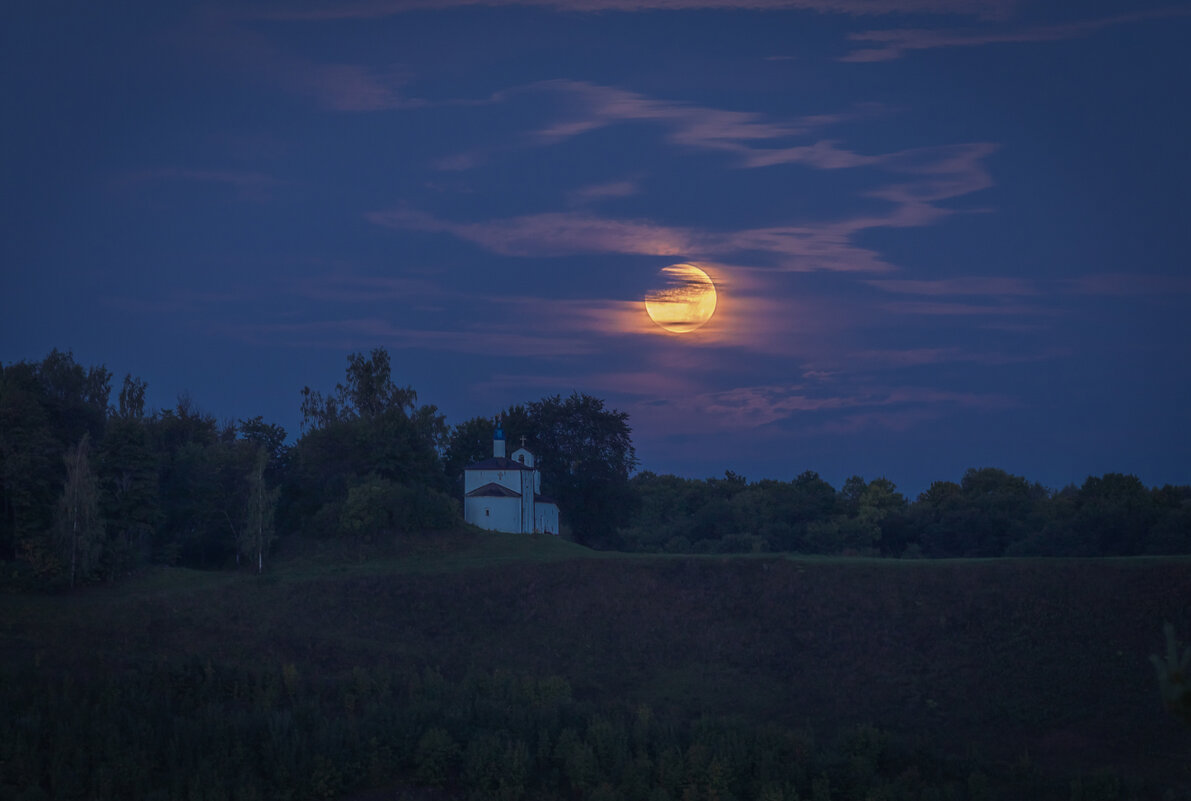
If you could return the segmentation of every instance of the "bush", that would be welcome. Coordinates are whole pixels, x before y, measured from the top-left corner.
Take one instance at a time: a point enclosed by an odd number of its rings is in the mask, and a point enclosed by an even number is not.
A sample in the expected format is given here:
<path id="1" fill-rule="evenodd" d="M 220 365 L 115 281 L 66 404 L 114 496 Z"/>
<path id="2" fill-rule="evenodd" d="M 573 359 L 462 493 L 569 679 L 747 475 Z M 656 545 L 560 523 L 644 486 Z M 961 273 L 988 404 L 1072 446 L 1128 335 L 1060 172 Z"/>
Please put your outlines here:
<path id="1" fill-rule="evenodd" d="M 451 529 L 460 523 L 460 514 L 457 502 L 445 493 L 424 487 L 413 487 L 399 484 L 373 475 L 350 488 L 339 515 L 338 528 L 341 535 L 364 538 L 383 533 L 403 533 L 417 531 Z"/>

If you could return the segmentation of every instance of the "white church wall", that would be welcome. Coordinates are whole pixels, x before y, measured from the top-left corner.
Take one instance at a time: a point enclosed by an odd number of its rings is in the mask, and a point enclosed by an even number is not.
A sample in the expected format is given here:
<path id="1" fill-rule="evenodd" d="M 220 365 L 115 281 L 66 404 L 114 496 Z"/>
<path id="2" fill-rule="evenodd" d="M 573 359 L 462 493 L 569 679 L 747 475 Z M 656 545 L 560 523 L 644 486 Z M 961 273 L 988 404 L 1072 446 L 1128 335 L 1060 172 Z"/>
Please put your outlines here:
<path id="1" fill-rule="evenodd" d="M 521 471 L 521 484 L 518 489 L 522 496 L 521 498 L 522 508 L 521 519 L 525 525 L 519 530 L 524 533 L 532 533 L 535 518 L 534 511 L 533 473 L 529 471 Z"/>
<path id="2" fill-rule="evenodd" d="M 519 532 L 521 528 L 521 499 L 510 497 L 481 497 L 465 497 L 465 521 L 488 531 Z"/>
<path id="3" fill-rule="evenodd" d="M 541 474 L 535 467 L 535 458 L 531 452 L 523 447 L 513 452 L 510 458 L 517 465 L 512 469 L 483 469 L 467 468 L 464 473 L 464 520 L 485 530 L 518 533 L 542 532 L 556 535 L 559 531 L 559 513 L 556 505 L 536 503 L 536 497 L 541 491 Z M 515 497 L 505 497 L 489 492 L 474 496 L 470 494 L 489 484 L 494 484 L 516 493 Z M 494 457 L 505 457 L 505 444 L 502 434 L 498 430 L 494 445 Z"/>

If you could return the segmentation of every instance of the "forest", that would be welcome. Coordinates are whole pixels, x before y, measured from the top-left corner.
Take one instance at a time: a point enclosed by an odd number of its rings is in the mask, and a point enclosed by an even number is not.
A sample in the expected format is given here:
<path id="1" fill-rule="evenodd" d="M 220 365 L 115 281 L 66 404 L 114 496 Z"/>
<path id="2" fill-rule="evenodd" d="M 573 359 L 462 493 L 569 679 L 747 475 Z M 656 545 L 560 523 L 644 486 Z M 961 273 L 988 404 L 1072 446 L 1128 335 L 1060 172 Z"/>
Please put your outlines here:
<path id="1" fill-rule="evenodd" d="M 395 384 L 388 352 L 381 348 L 348 357 L 343 381 L 327 392 L 304 387 L 299 394 L 302 428 L 296 437 L 260 416 L 221 422 L 186 396 L 169 409 L 147 409 L 145 381 L 127 373 L 117 388 L 107 367 L 80 365 L 70 352 L 55 350 L 41 360 L 0 364 L 0 559 L 8 565 L 2 581 L 24 587 L 71 585 L 119 577 L 148 564 L 264 570 L 270 553 L 292 535 L 364 543 L 406 533 L 460 528 L 463 466 L 489 455 L 495 424 L 540 455 L 544 488 L 560 505 L 564 535 L 591 548 L 651 553 L 789 553 L 910 558 L 1191 554 L 1191 486 L 1147 487 L 1133 475 L 1089 476 L 1081 485 L 1052 489 L 994 467 L 970 468 L 958 482 L 940 479 L 915 499 L 907 499 L 889 478 L 852 476 L 838 489 L 810 470 L 790 480 L 748 480 L 728 470 L 722 477 L 691 479 L 639 470 L 627 415 L 588 395 L 549 396 L 454 424 L 410 388 Z"/>

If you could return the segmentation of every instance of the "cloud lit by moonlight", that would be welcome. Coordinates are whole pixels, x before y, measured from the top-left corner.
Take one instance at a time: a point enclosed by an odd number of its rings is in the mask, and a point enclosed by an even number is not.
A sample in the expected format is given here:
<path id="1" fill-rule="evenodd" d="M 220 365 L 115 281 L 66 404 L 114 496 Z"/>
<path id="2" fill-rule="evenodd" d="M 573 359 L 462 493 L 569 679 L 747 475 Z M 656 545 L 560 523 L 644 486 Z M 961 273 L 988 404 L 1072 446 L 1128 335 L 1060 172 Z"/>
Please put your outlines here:
<path id="1" fill-rule="evenodd" d="M 666 266 L 660 270 L 661 286 L 646 293 L 644 303 L 647 314 L 658 325 L 669 332 L 684 333 L 694 331 L 709 321 L 716 310 L 717 294 L 714 284 L 707 273 L 694 264 L 685 263 Z"/>

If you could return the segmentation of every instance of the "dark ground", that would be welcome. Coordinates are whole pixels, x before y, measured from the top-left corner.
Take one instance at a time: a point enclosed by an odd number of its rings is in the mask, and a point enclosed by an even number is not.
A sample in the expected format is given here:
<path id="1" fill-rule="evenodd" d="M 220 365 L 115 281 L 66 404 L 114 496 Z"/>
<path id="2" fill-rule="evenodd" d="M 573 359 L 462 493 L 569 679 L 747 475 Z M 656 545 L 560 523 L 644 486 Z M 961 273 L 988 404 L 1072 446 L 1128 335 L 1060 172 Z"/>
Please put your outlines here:
<path id="1" fill-rule="evenodd" d="M 1163 712 L 1149 655 L 1163 650 L 1162 623 L 1171 620 L 1186 638 L 1191 617 L 1191 559 L 916 561 L 842 559 L 650 557 L 598 554 L 558 540 L 462 536 L 451 544 L 357 562 L 309 551 L 279 562 L 267 576 L 157 569 L 113 587 L 100 586 L 58 596 L 0 595 L 0 657 L 7 665 L 90 671 L 145 660 L 201 659 L 259 666 L 293 663 L 304 674 L 338 675 L 358 665 L 433 666 L 452 676 L 474 667 L 562 675 L 582 699 L 649 704 L 662 715 L 726 714 L 805 727 L 824 737 L 856 723 L 871 723 L 931 752 L 964 757 L 976 754 L 1012 769 L 1015 765 L 1063 776 L 1107 769 L 1181 787 L 1191 783 L 1191 731 Z"/>

